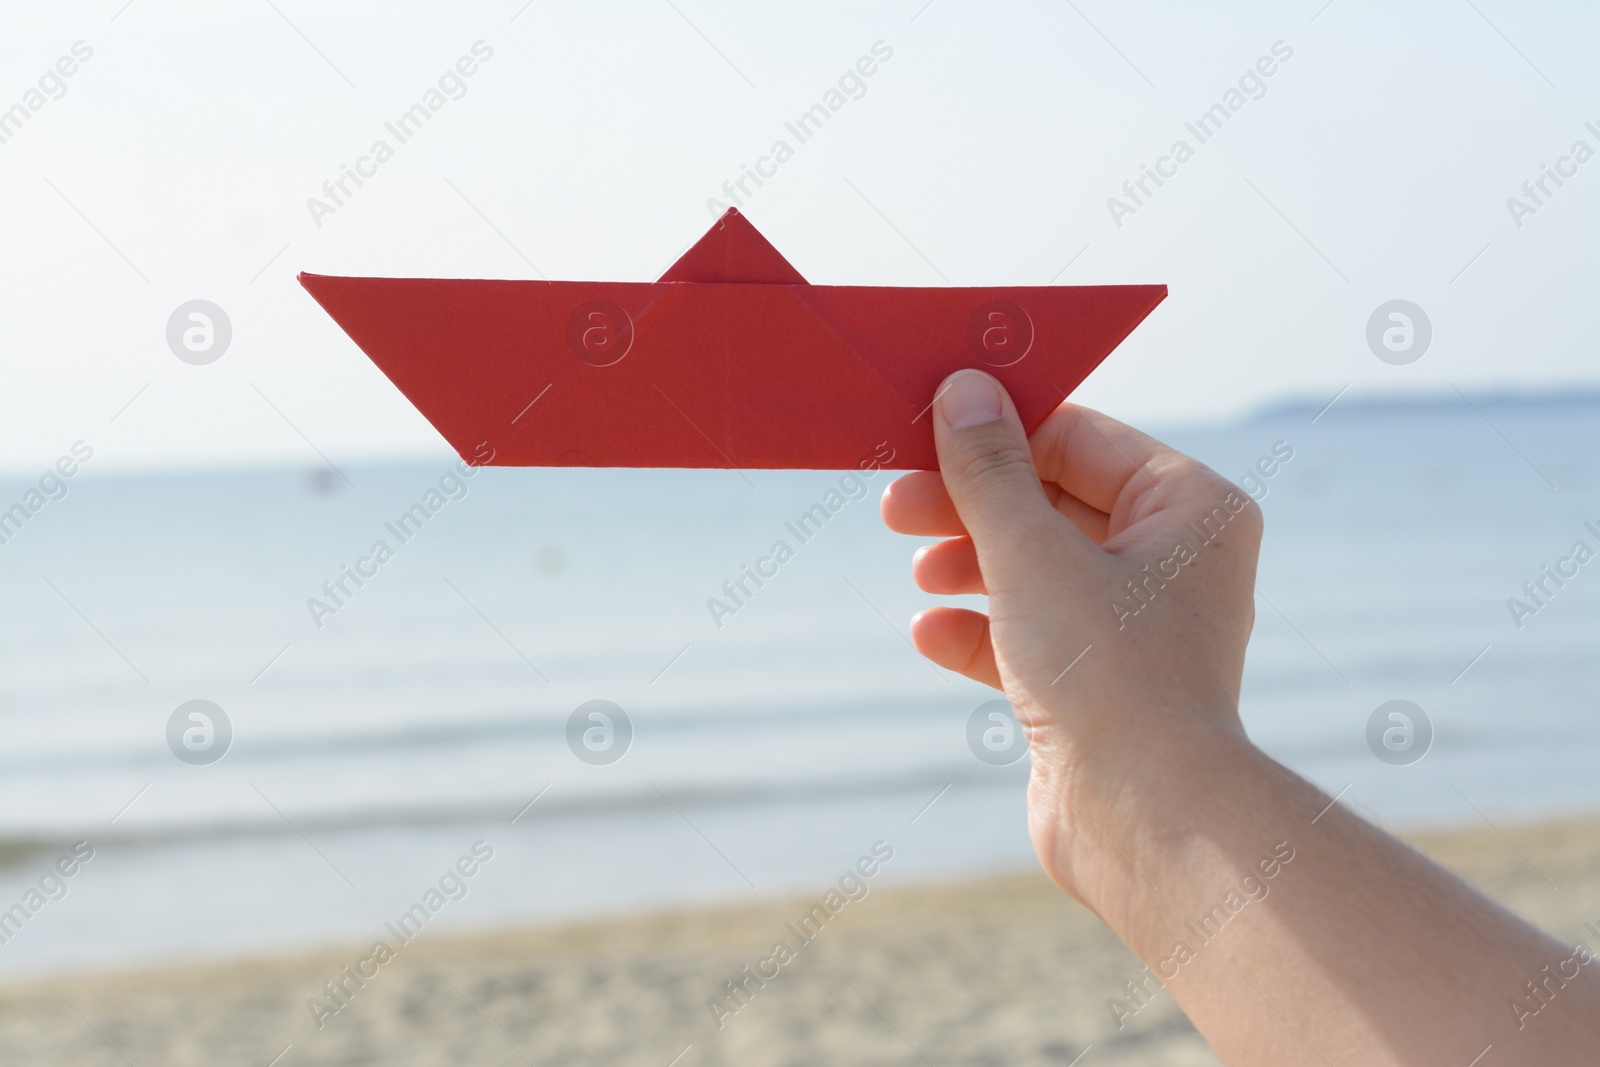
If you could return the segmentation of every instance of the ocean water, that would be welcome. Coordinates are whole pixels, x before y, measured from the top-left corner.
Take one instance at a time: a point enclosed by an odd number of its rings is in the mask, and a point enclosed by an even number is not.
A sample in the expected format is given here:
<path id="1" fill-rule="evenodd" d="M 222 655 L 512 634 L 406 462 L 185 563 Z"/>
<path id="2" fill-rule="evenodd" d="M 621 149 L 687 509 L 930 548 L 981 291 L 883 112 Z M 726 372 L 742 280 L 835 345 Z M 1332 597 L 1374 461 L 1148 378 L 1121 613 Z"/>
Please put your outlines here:
<path id="1" fill-rule="evenodd" d="M 914 540 L 885 532 L 876 511 L 886 472 L 855 485 L 827 472 L 480 470 L 463 480 L 447 454 L 430 463 L 98 478 L 90 466 L 0 547 L 0 834 L 0 912 L 46 880 L 53 895 L 0 944 L 0 974 L 20 974 L 373 940 L 480 840 L 494 855 L 427 927 L 463 929 L 821 889 L 880 839 L 895 848 L 884 882 L 1022 868 L 1033 862 L 1021 815 L 1026 763 L 991 768 L 966 748 L 967 717 L 994 693 L 927 664 L 908 644 L 906 619 L 932 602 L 908 577 Z M 1582 541 L 1600 551 L 1600 396 L 1450 396 L 1438 400 L 1289 405 L 1234 425 L 1162 435 L 1237 480 L 1275 450 L 1293 457 L 1252 486 L 1268 516 L 1242 710 L 1254 737 L 1278 758 L 1387 824 L 1495 822 L 1600 808 L 1600 560 L 1583 566 L 1517 624 L 1506 603 Z M 1366 743 L 1368 718 L 1391 699 L 1414 701 L 1433 725 L 1428 754 L 1405 766 L 1380 761 Z M 168 745 L 169 719 L 190 700 L 214 702 L 232 730 L 223 757 L 206 765 L 183 762 Z M 574 709 L 597 699 L 623 708 L 632 731 L 620 760 L 581 760 L 567 740 Z M 737 605 L 722 590 L 781 539 L 794 554 Z M 833 488 L 848 502 L 804 543 L 787 526 Z M 45 879 L 58 856 L 80 839 L 94 850 L 69 879 Z M 401 537 L 392 524 L 433 491 L 443 506 Z M 382 541 L 391 551 L 357 584 L 326 592 Z M 23 497 L 28 481 L 0 482 L 0 508 Z"/>

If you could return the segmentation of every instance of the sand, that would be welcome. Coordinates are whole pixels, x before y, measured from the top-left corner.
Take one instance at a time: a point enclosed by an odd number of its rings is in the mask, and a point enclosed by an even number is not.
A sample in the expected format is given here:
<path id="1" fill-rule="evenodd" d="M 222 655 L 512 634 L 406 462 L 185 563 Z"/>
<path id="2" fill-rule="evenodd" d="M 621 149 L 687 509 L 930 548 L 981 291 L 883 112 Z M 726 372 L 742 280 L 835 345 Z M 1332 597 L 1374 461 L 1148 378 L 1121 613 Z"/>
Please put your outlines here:
<path id="1" fill-rule="evenodd" d="M 306 1003 L 339 968 L 368 954 L 361 944 L 274 958 L 24 981 L 0 986 L 0 1064 L 260 1065 L 346 1064 L 441 1065 L 757 1065 L 1070 1064 L 1091 1045 L 1082 1065 L 1218 1063 L 1165 993 L 1119 1031 L 1105 1005 L 1142 967 L 1096 920 L 1035 873 L 925 886 L 876 888 L 841 912 L 718 1028 L 707 1003 L 740 968 L 765 958 L 815 897 L 462 937 L 419 935 L 318 1029 Z M 1569 941 L 1581 936 L 1584 921 L 1600 922 L 1600 817 L 1409 835 L 1414 843 L 1497 898 Z"/>

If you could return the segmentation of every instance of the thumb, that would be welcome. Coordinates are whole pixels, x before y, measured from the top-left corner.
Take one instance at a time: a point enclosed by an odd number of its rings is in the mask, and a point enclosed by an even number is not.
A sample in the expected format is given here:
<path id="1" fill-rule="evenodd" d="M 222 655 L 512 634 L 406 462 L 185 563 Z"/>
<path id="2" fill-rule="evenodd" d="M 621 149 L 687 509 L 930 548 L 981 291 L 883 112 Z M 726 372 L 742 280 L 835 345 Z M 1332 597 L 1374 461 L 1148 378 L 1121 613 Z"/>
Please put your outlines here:
<path id="1" fill-rule="evenodd" d="M 1061 518 L 1044 495 L 1033 461 L 1030 446 L 1014 406 L 1001 384 L 987 373 L 966 368 L 947 378 L 936 395 L 934 425 L 937 451 L 945 487 L 978 552 L 980 567 L 991 593 L 998 588 L 1022 589 L 1037 572 L 1037 554 L 1044 543 L 1062 539 Z"/>

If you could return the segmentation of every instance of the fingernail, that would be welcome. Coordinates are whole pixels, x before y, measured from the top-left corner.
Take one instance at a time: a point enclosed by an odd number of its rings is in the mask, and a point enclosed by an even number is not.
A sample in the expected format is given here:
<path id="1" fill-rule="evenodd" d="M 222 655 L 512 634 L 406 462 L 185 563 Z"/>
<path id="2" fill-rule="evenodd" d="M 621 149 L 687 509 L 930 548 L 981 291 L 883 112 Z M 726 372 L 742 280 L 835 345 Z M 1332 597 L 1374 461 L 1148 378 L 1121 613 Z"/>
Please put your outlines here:
<path id="1" fill-rule="evenodd" d="M 939 396 L 939 411 L 946 425 L 953 429 L 964 429 L 978 426 L 999 419 L 1001 412 L 1001 397 L 998 385 L 990 376 L 975 370 L 962 370 L 947 379 Z"/>

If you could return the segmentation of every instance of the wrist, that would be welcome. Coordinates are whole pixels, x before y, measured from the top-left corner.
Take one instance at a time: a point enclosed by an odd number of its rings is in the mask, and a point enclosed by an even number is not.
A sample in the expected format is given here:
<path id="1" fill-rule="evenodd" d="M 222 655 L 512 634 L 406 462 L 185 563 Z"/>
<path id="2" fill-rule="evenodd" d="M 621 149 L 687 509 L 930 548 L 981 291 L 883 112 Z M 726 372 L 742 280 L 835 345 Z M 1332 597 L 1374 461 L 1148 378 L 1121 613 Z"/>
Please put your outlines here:
<path id="1" fill-rule="evenodd" d="M 1167 735 L 1159 746 L 1147 742 L 1121 754 L 1096 745 L 1093 751 L 1068 755 L 1046 738 L 1035 744 L 1029 790 L 1030 831 L 1042 865 L 1053 880 L 1120 933 L 1132 932 L 1132 917 L 1155 915 L 1164 874 L 1181 868 L 1187 852 L 1202 841 L 1219 813 L 1236 806 L 1237 799 L 1253 792 L 1269 761 L 1237 727 L 1211 727 Z"/>

